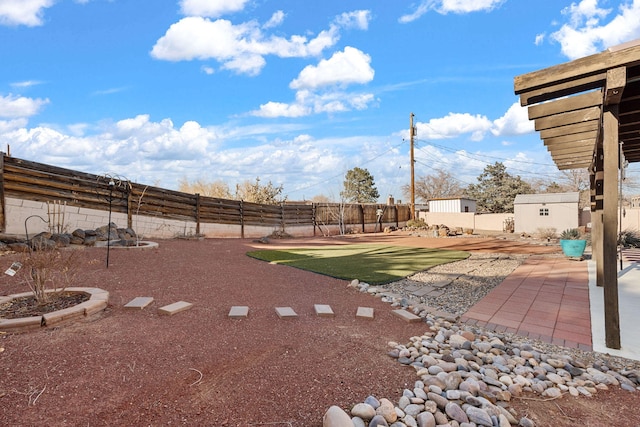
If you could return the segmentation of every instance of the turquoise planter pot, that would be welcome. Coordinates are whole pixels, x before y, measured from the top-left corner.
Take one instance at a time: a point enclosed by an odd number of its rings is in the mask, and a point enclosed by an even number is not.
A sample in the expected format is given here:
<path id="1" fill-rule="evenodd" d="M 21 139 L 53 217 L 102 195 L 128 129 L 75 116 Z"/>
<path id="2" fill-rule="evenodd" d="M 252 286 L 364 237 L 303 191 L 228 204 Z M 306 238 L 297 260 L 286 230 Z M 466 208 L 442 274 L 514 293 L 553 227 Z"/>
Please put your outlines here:
<path id="1" fill-rule="evenodd" d="M 564 254 L 568 257 L 581 257 L 585 250 L 587 242 L 586 240 L 560 240 L 560 244 Z"/>

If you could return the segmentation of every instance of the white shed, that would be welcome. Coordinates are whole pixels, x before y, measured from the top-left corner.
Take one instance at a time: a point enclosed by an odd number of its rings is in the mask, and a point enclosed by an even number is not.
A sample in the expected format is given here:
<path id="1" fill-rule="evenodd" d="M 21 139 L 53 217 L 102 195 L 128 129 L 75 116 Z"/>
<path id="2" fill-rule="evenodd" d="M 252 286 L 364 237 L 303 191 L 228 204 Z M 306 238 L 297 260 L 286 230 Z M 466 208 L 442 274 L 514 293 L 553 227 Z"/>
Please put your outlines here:
<path id="1" fill-rule="evenodd" d="M 444 213 L 451 213 L 472 212 L 476 212 L 476 200 L 465 198 L 443 198 L 441 199 L 432 199 L 428 201 L 429 207 L 429 212 Z"/>
<path id="2" fill-rule="evenodd" d="M 555 228 L 559 233 L 567 229 L 579 227 L 579 192 L 570 192 L 567 193 L 525 194 L 517 195 L 514 202 L 514 210 L 515 232 L 534 233 L 540 229 L 551 228 Z"/>

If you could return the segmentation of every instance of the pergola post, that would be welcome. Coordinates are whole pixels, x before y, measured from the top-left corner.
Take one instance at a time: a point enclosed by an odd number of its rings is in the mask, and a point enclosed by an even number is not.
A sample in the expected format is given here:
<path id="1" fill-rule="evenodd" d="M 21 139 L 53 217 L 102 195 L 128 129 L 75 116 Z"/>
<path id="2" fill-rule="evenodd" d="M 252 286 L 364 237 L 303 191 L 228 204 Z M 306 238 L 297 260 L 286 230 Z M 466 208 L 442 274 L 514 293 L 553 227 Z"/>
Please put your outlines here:
<path id="1" fill-rule="evenodd" d="M 619 155 L 619 102 L 626 83 L 626 67 L 607 70 L 607 75 L 603 116 L 603 133 L 604 170 L 603 191 L 606 196 L 603 200 L 603 236 L 602 241 L 604 261 L 604 300 L 605 322 L 605 343 L 608 348 L 620 349 L 620 328 L 618 298 L 617 258 L 618 216 L 618 177 Z"/>

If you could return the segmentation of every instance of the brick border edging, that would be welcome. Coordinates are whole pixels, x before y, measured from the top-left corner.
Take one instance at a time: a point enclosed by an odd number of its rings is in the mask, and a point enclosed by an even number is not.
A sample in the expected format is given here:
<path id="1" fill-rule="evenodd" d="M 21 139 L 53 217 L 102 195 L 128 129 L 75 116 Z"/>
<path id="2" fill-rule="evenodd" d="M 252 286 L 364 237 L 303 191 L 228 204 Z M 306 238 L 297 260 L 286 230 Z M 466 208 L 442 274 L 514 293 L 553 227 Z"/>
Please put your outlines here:
<path id="1" fill-rule="evenodd" d="M 7 332 L 23 332 L 38 329 L 44 327 L 57 326 L 77 319 L 89 317 L 106 309 L 109 297 L 109 292 L 99 288 L 75 287 L 70 287 L 63 290 L 66 292 L 84 293 L 90 296 L 89 300 L 73 306 L 39 316 L 35 316 L 12 319 L 0 319 L 0 331 Z M 0 297 L 0 303 L 7 302 L 13 299 L 33 295 L 31 292 L 24 292 Z M 54 292 L 54 290 L 49 290 L 46 292 Z"/>

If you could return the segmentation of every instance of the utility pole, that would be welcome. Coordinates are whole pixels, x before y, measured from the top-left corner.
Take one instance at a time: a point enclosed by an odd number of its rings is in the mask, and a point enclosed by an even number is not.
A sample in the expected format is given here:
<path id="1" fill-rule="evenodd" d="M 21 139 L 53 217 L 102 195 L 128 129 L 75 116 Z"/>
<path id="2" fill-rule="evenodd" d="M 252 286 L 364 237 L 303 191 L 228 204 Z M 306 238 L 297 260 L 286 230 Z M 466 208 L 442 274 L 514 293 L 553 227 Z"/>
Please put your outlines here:
<path id="1" fill-rule="evenodd" d="M 414 156 L 414 141 L 415 129 L 413 124 L 414 114 L 410 113 L 410 176 L 410 196 L 411 200 L 410 201 L 411 219 L 415 219 L 415 189 Z"/>

